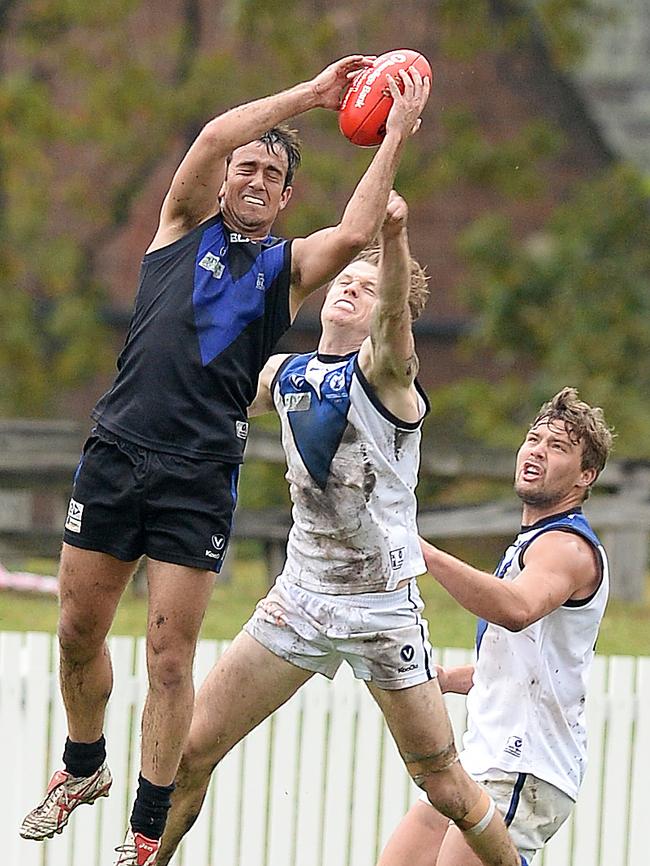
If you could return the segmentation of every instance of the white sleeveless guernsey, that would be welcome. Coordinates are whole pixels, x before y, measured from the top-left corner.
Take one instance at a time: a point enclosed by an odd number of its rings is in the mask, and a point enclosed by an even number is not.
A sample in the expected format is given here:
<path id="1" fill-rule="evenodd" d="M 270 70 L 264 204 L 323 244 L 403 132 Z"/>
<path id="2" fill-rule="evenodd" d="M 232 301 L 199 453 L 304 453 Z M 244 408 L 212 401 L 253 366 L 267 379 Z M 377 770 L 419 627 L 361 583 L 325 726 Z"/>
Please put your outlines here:
<path id="1" fill-rule="evenodd" d="M 357 353 L 345 357 L 311 354 L 290 356 L 279 369 L 270 388 L 280 418 L 292 504 L 293 525 L 289 535 L 284 576 L 301 587 L 320 593 L 351 594 L 391 590 L 401 581 L 426 572 L 418 540 L 415 493 L 420 459 L 421 423 L 429 407 L 425 395 L 418 389 L 421 413 L 420 420 L 411 424 L 395 418 L 377 399 L 359 367 Z"/>
<path id="2" fill-rule="evenodd" d="M 575 800 L 586 769 L 585 692 L 597 635 L 607 601 L 609 585 L 607 559 L 602 546 L 579 508 L 544 520 L 523 529 L 503 556 L 495 575 L 511 582 L 521 573 L 525 550 L 540 534 L 553 530 L 573 532 L 585 538 L 595 549 L 602 571 L 602 581 L 592 596 L 583 600 L 568 602 L 520 632 L 515 633 L 480 620 L 477 633 L 477 660 L 473 685 L 467 697 L 468 729 L 464 737 L 463 765 L 475 778 L 492 769 L 531 774 L 552 784 Z"/>

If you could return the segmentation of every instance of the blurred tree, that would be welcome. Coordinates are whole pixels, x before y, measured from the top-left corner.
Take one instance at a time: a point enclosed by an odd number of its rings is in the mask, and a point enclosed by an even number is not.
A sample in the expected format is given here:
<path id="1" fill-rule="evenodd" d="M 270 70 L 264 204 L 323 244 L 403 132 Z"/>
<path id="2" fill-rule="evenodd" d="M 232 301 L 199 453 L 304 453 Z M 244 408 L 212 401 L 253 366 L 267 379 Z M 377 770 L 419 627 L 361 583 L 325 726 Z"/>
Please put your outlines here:
<path id="1" fill-rule="evenodd" d="M 615 166 L 598 178 L 580 186 L 571 200 L 558 207 L 540 232 L 522 242 L 515 239 L 513 229 L 502 216 L 485 215 L 465 232 L 461 244 L 473 271 L 466 290 L 470 307 L 476 314 L 476 331 L 467 339 L 466 352 L 476 354 L 488 352 L 497 359 L 500 375 L 492 382 L 470 378 L 434 394 L 438 436 L 449 430 L 457 438 L 461 430 L 469 439 L 480 439 L 485 445 L 516 444 L 521 435 L 521 427 L 541 403 L 566 384 L 578 387 L 589 402 L 602 404 L 618 431 L 617 454 L 650 457 L 650 447 L 644 434 L 650 422 L 650 249 L 650 197 L 647 184 L 631 167 Z"/>

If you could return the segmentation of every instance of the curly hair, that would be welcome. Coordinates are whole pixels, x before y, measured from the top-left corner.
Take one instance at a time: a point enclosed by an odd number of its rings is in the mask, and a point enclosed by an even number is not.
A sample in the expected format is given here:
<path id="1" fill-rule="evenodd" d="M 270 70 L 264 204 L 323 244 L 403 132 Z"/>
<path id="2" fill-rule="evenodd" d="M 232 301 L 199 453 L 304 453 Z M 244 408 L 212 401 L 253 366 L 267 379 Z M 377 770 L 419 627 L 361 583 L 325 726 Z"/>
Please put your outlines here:
<path id="1" fill-rule="evenodd" d="M 601 408 L 592 406 L 579 399 L 577 389 L 570 387 L 565 387 L 550 400 L 542 405 L 531 427 L 557 420 L 563 422 L 573 444 L 582 443 L 582 470 L 594 468 L 598 476 L 604 467 L 612 449 L 614 434 L 613 429 L 608 426 Z"/>

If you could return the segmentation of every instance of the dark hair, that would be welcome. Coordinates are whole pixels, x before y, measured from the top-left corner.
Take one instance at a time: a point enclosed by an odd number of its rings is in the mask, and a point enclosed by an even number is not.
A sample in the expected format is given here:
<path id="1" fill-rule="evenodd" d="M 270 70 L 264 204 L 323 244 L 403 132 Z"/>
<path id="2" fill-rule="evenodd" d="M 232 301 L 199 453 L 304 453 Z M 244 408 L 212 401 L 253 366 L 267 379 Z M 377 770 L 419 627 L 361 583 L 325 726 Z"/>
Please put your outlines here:
<path id="1" fill-rule="evenodd" d="M 266 147 L 268 151 L 276 153 L 276 146 L 279 145 L 286 153 L 288 165 L 284 186 L 285 190 L 292 182 L 295 174 L 300 165 L 302 153 L 301 152 L 302 144 L 299 138 L 297 130 L 293 129 L 286 125 L 282 124 L 274 127 L 265 132 L 259 139 Z"/>
<path id="2" fill-rule="evenodd" d="M 593 407 L 579 399 L 577 389 L 569 387 L 565 387 L 540 408 L 539 412 L 532 424 L 531 429 L 541 423 L 547 423 L 555 420 L 563 422 L 573 442 L 582 444 L 582 470 L 595 468 L 598 476 L 605 465 L 612 447 L 614 434 L 607 425 L 601 408 Z"/>
<path id="3" fill-rule="evenodd" d="M 283 189 L 287 188 L 292 183 L 295 173 L 300 165 L 302 144 L 298 136 L 297 130 L 291 128 L 286 125 L 282 124 L 269 129 L 255 140 L 264 144 L 268 152 L 277 154 L 276 147 L 280 147 L 284 150 L 287 157 L 287 172 L 285 177 Z M 227 167 L 232 159 L 232 152 L 225 158 Z"/>

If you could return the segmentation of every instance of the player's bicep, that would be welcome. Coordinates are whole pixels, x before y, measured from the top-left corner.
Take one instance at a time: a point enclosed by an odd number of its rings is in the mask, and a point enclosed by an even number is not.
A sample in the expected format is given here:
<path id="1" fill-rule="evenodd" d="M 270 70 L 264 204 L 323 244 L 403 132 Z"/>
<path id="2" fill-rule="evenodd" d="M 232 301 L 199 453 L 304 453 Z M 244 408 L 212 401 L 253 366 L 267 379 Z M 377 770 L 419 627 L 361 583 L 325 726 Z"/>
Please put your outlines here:
<path id="1" fill-rule="evenodd" d="M 292 244 L 292 269 L 291 278 L 292 312 L 295 305 L 295 312 L 309 294 L 332 280 L 354 257 L 363 247 L 364 243 L 341 231 L 339 226 L 322 229 L 304 238 L 296 238 Z"/>
<path id="2" fill-rule="evenodd" d="M 400 384 L 406 386 L 412 384 L 418 372 L 418 360 L 416 355 L 410 313 L 406 302 L 401 310 L 378 302 L 371 324 L 371 340 L 373 352 L 372 366 L 374 375 L 390 377 Z"/>
<path id="3" fill-rule="evenodd" d="M 219 210 L 218 195 L 225 176 L 226 166 L 226 154 L 215 133 L 208 124 L 201 132 L 186 154 L 175 173 L 161 210 L 160 227 L 176 227 L 187 230 L 200 223 Z"/>
<path id="4" fill-rule="evenodd" d="M 595 573 L 595 566 L 589 544 L 574 533 L 560 532 L 547 532 L 534 541 L 524 554 L 524 569 L 512 584 L 524 601 L 529 616 L 532 623 L 561 606 L 586 585 L 592 583 Z"/>

